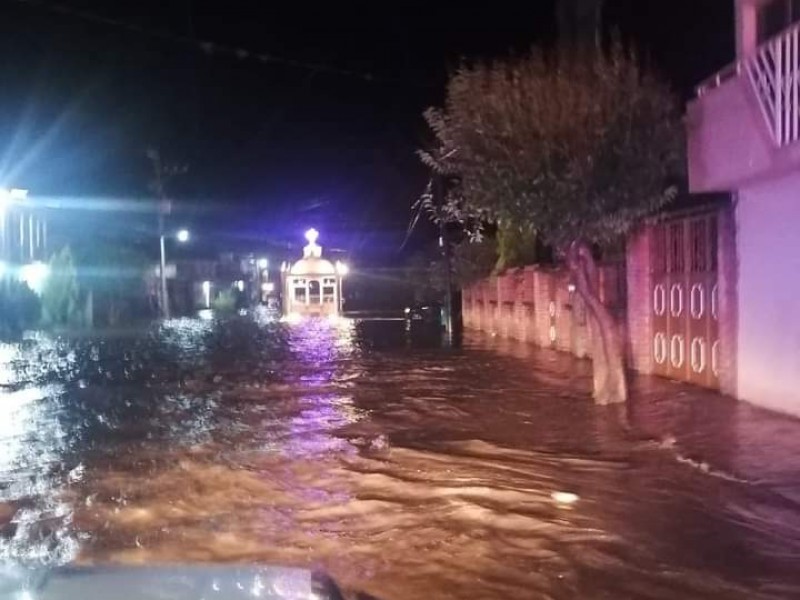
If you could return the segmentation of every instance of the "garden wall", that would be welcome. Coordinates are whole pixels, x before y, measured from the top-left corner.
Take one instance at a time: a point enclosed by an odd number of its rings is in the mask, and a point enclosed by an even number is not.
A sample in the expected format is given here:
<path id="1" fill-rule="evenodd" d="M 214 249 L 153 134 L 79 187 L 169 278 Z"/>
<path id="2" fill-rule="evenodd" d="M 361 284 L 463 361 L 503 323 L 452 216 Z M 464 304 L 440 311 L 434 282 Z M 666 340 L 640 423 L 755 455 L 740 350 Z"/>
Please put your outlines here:
<path id="1" fill-rule="evenodd" d="M 510 270 L 479 281 L 462 290 L 462 309 L 465 328 L 534 343 L 541 346 L 571 353 L 580 358 L 591 357 L 591 337 L 585 305 L 571 284 L 567 270 L 532 266 Z M 625 265 L 620 263 L 601 266 L 601 299 L 609 308 L 621 327 L 624 340 L 628 340 L 627 327 Z M 625 343 L 629 358 L 631 354 L 631 343 Z"/>

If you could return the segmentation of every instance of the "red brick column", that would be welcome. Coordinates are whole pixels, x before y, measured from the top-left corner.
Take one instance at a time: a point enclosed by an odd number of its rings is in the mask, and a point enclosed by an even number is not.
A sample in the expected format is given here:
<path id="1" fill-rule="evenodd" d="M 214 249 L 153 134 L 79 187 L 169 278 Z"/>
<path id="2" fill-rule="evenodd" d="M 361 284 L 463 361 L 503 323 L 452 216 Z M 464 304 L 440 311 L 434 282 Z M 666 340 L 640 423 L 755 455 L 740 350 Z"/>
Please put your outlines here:
<path id="1" fill-rule="evenodd" d="M 573 315 L 570 304 L 570 295 L 568 290 L 569 280 L 569 272 L 565 269 L 560 269 L 551 273 L 555 280 L 556 339 L 555 344 L 557 350 L 573 353 L 573 341 L 572 336 L 573 332 L 572 315 Z"/>
<path id="2" fill-rule="evenodd" d="M 652 227 L 646 226 L 633 234 L 628 238 L 626 258 L 627 289 L 627 351 L 629 362 L 633 369 L 645 373 L 652 373 L 654 368 L 652 349 L 652 312 L 651 308 L 652 282 L 651 265 Z"/>
<path id="3" fill-rule="evenodd" d="M 533 278 L 534 316 L 534 335 L 532 340 L 538 345 L 545 347 L 551 346 L 551 342 L 549 337 L 550 319 L 549 313 L 551 273 L 541 269 L 534 270 Z"/>
<path id="4" fill-rule="evenodd" d="M 485 329 L 487 309 L 486 286 L 486 280 L 482 280 L 477 283 L 477 310 L 476 329 L 483 332 Z"/>
<path id="5" fill-rule="evenodd" d="M 718 377 L 722 393 L 737 397 L 737 387 L 738 309 L 738 261 L 737 257 L 735 209 L 729 204 L 718 213 L 718 254 L 717 258 L 718 270 L 718 320 L 719 334 Z"/>
<path id="6" fill-rule="evenodd" d="M 530 342 L 536 343 L 535 298 L 535 267 L 531 266 L 526 266 L 523 270 L 521 287 L 519 297 L 521 302 L 524 319 L 521 321 L 524 325 L 524 340 Z"/>

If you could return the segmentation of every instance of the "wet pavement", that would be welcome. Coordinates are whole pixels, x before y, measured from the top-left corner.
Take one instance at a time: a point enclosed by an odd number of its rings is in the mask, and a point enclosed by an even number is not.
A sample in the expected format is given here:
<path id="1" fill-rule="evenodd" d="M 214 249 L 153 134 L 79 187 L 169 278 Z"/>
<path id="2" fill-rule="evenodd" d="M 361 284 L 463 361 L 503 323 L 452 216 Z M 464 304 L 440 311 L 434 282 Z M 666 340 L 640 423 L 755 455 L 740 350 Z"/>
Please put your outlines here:
<path id="1" fill-rule="evenodd" d="M 800 598 L 800 423 L 686 386 L 642 377 L 633 382 L 632 431 L 625 431 L 615 411 L 596 407 L 589 401 L 589 363 L 515 342 L 474 336 L 460 349 L 443 349 L 436 339 L 409 337 L 399 321 L 316 321 L 288 327 L 262 314 L 230 321 L 174 320 L 145 332 L 76 340 L 35 335 L 20 345 L 0 345 L 0 561 L 28 564 L 268 563 L 326 569 L 349 592 L 365 592 L 380 599 L 621 598 Z"/>

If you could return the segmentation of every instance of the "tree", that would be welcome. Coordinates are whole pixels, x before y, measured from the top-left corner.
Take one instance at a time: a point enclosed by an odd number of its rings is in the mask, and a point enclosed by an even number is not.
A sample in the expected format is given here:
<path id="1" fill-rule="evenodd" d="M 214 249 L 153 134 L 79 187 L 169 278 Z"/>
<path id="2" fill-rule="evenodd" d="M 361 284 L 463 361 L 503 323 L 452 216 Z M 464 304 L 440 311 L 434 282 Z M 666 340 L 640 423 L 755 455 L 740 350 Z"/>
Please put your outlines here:
<path id="1" fill-rule="evenodd" d="M 23 282 L 11 277 L 0 278 L 0 340 L 9 337 L 15 337 L 23 333 L 25 329 L 35 326 L 38 322 L 40 317 L 40 302 L 38 296 Z"/>
<path id="2" fill-rule="evenodd" d="M 436 171 L 458 178 L 447 199 L 451 212 L 459 214 L 462 223 L 474 224 L 476 215 L 504 227 L 527 227 L 566 262 L 573 280 L 588 309 L 593 334 L 594 396 L 598 403 L 624 402 L 627 396 L 621 339 L 612 315 L 600 301 L 595 249 L 618 243 L 645 217 L 660 209 L 675 196 L 685 164 L 680 105 L 667 86 L 618 43 L 605 52 L 585 47 L 563 48 L 551 54 L 535 51 L 524 57 L 462 67 L 449 79 L 445 109 L 430 109 L 424 114 L 437 139 L 435 150 L 421 153 L 423 161 Z"/>
<path id="3" fill-rule="evenodd" d="M 451 280 L 455 288 L 463 288 L 480 279 L 490 275 L 498 262 L 497 246 L 491 238 L 475 241 L 467 239 L 453 246 L 451 265 Z M 412 283 L 417 301 L 426 301 L 441 297 L 447 288 L 446 263 L 438 247 L 419 252 L 411 257 L 406 273 L 406 279 Z"/>
<path id="4" fill-rule="evenodd" d="M 122 245 L 96 236 L 92 236 L 78 242 L 75 246 L 74 258 L 77 266 L 79 288 L 91 291 L 95 313 L 101 315 L 101 320 L 104 324 L 112 327 L 118 325 L 124 320 L 132 318 L 138 306 L 140 310 L 147 302 L 144 287 L 144 274 L 150 262 L 146 253 L 138 246 L 131 244 Z"/>
<path id="5" fill-rule="evenodd" d="M 69 246 L 63 248 L 52 256 L 49 263 L 48 275 L 43 288 L 41 298 L 43 322 L 48 325 L 62 326 L 75 323 L 80 320 L 79 292 L 76 271 Z"/>

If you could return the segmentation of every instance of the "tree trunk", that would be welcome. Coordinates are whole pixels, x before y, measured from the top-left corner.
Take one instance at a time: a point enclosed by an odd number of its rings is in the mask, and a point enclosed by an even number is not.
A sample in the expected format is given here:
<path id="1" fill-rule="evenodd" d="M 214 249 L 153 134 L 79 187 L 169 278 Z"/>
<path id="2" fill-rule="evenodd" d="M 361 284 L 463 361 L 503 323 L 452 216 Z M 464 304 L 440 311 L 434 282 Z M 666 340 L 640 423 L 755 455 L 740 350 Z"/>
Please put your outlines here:
<path id="1" fill-rule="evenodd" d="M 606 405 L 626 402 L 628 395 L 622 344 L 618 327 L 613 317 L 600 298 L 598 270 L 590 249 L 584 242 L 572 242 L 567 253 L 567 262 L 577 290 L 586 305 L 590 321 L 592 340 L 593 374 L 593 396 L 597 404 Z"/>

